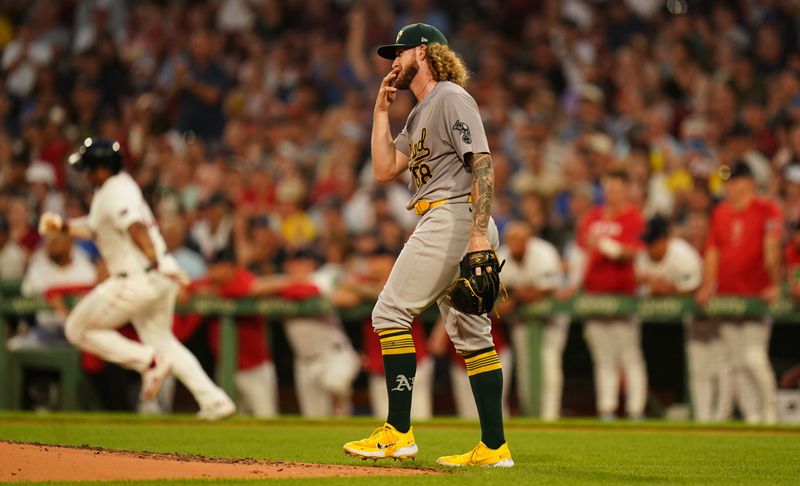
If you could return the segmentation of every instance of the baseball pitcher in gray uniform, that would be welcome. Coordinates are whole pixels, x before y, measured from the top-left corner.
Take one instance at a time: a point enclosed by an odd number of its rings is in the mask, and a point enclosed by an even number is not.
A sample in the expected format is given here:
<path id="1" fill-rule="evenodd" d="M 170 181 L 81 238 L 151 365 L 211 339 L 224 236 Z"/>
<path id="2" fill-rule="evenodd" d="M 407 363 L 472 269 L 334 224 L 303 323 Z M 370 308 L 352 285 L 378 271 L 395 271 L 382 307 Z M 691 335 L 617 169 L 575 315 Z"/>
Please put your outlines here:
<path id="1" fill-rule="evenodd" d="M 368 438 L 343 445 L 346 454 L 363 458 L 414 458 L 418 450 L 410 423 L 411 398 L 416 368 L 415 350 L 410 330 L 412 319 L 435 301 L 438 305 L 450 338 L 464 359 L 479 413 L 482 435 L 480 443 L 469 453 L 438 458 L 438 464 L 453 466 L 478 466 L 511 467 L 513 462 L 503 431 L 502 405 L 502 368 L 491 338 L 491 322 L 487 315 L 464 314 L 447 305 L 441 295 L 459 274 L 459 263 L 466 252 L 490 249 L 499 245 L 498 233 L 491 216 L 494 181 L 492 161 L 477 104 L 465 89 L 467 73 L 462 60 L 448 47 L 446 37 L 433 26 L 417 22 L 401 29 L 394 44 L 380 47 L 377 54 L 393 61 L 390 73 L 382 80 L 375 105 L 371 140 L 374 175 L 378 181 L 390 181 L 407 170 L 411 173 L 410 189 L 414 195 L 407 207 L 421 217 L 399 256 L 373 310 L 372 323 L 380 338 L 389 396 L 389 410 L 386 422 Z M 390 132 L 388 111 L 399 89 L 411 89 L 418 102 L 409 115 L 405 127 L 394 140 Z"/>

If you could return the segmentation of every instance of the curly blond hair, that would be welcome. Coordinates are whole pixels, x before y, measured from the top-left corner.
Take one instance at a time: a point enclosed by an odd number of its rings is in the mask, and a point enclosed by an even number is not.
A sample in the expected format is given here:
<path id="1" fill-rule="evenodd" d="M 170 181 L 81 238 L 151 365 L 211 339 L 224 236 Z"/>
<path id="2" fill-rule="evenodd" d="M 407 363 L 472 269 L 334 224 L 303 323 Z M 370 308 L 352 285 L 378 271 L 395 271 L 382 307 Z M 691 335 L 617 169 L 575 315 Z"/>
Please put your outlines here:
<path id="1" fill-rule="evenodd" d="M 428 63 L 434 80 L 439 81 L 449 81 L 465 88 L 469 77 L 469 73 L 462 58 L 452 50 L 448 46 L 434 43 L 427 46 L 428 56 Z"/>

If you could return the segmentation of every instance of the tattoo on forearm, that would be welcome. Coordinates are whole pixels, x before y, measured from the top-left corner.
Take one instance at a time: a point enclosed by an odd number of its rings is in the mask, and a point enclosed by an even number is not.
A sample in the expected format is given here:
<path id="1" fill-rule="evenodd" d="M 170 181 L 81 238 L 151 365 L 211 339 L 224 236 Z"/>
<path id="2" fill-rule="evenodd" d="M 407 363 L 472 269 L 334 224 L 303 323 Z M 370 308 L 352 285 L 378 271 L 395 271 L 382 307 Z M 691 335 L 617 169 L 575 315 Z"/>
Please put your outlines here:
<path id="1" fill-rule="evenodd" d="M 490 154 L 484 154 L 473 155 L 471 162 L 473 179 L 473 219 L 472 234 L 482 235 L 486 235 L 492 210 L 492 206 L 494 187 L 494 178 L 492 160 Z"/>

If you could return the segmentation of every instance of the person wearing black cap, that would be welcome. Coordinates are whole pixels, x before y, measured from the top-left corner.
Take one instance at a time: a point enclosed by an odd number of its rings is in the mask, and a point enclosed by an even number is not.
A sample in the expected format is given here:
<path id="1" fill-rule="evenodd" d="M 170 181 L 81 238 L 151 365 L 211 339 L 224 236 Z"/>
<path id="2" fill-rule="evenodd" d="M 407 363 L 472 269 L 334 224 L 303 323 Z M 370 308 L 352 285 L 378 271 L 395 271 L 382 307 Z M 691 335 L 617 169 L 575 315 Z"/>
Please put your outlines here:
<path id="1" fill-rule="evenodd" d="M 779 296 L 782 278 L 780 242 L 782 235 L 782 214 L 777 202 L 757 195 L 752 171 L 746 161 L 736 160 L 731 168 L 723 167 L 719 172 L 725 183 L 725 199 L 714 208 L 706 247 L 703 283 L 696 295 L 697 303 L 704 307 L 715 294 L 759 298 L 769 304 Z M 720 325 L 720 333 L 726 352 L 731 358 L 736 384 L 736 401 L 748 423 L 773 423 L 777 420 L 776 379 L 768 354 L 771 326 L 769 316 L 765 315 L 759 318 L 724 319 Z"/>
<path id="2" fill-rule="evenodd" d="M 464 454 L 441 457 L 436 462 L 447 466 L 477 466 L 510 467 L 514 464 L 504 433 L 502 410 L 503 370 L 491 336 L 491 321 L 487 314 L 475 315 L 456 311 L 442 296 L 458 275 L 459 264 L 465 254 L 486 255 L 500 244 L 497 229 L 491 217 L 494 188 L 494 175 L 488 140 L 477 104 L 465 89 L 468 73 L 462 60 L 447 44 L 447 38 L 436 28 L 423 22 L 402 27 L 393 43 L 378 48 L 379 56 L 393 61 L 391 70 L 382 80 L 374 107 L 371 143 L 374 175 L 378 181 L 391 181 L 408 170 L 411 174 L 410 189 L 414 195 L 408 205 L 420 218 L 413 233 L 404 246 L 373 310 L 373 328 L 380 335 L 389 400 L 389 410 L 385 424 L 368 438 L 346 443 L 343 448 L 346 454 L 365 459 L 405 459 L 415 457 L 418 451 L 410 421 L 412 395 L 416 370 L 416 353 L 411 332 L 411 322 L 430 304 L 437 302 L 453 345 L 464 359 L 480 417 L 481 440 L 473 450 Z M 390 128 L 389 110 L 399 90 L 411 90 L 417 101 L 400 133 L 393 138 Z"/>
<path id="3" fill-rule="evenodd" d="M 235 413 L 235 406 L 227 394 L 210 379 L 194 356 L 175 337 L 172 331 L 173 314 L 179 287 L 188 283 L 188 279 L 168 251 L 153 214 L 136 182 L 123 168 L 121 147 L 117 141 L 99 138 L 87 138 L 69 159 L 72 169 L 85 172 L 87 181 L 95 188 L 89 216 L 66 219 L 55 213 L 44 213 L 39 219 L 39 234 L 62 232 L 81 239 L 94 239 L 111 275 L 79 301 L 66 319 L 65 334 L 70 343 L 103 359 L 140 372 L 142 377 L 140 400 L 145 403 L 155 397 L 165 379 L 172 373 L 190 390 L 200 406 L 198 418 L 205 420 L 220 420 Z M 123 336 L 116 330 L 129 322 L 133 323 L 141 342 L 137 342 Z"/>
<path id="4" fill-rule="evenodd" d="M 702 260 L 698 251 L 682 238 L 671 236 L 669 222 L 660 215 L 649 219 L 641 238 L 646 248 L 637 255 L 635 263 L 636 273 L 642 295 L 664 296 L 687 295 L 697 290 L 702 280 Z M 685 343 L 689 369 L 689 387 L 691 391 L 693 416 L 696 420 L 704 422 L 722 420 L 725 408 L 730 399 L 731 385 L 717 326 L 712 322 L 688 317 L 685 322 Z"/>
<path id="5" fill-rule="evenodd" d="M 655 296 L 686 294 L 695 290 L 700 286 L 702 276 L 701 271 L 702 262 L 700 256 L 696 250 L 684 240 L 670 235 L 670 224 L 666 219 L 659 215 L 648 220 L 640 239 L 645 245 L 645 250 L 637 255 L 636 266 L 637 279 L 642 283 L 644 293 Z"/>

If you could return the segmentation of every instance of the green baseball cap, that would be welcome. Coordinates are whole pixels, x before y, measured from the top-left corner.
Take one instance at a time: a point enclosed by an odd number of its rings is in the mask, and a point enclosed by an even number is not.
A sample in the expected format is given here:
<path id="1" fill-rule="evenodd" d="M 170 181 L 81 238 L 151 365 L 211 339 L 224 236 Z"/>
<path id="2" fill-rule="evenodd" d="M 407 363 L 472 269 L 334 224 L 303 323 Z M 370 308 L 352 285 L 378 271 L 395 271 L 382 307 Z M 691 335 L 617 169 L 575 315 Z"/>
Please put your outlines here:
<path id="1" fill-rule="evenodd" d="M 395 44 L 386 45 L 380 46 L 377 50 L 378 55 L 386 59 L 393 60 L 396 56 L 396 49 L 402 47 L 408 48 L 435 43 L 447 45 L 447 40 L 443 33 L 435 27 L 424 23 L 414 23 L 404 27 L 398 32 Z"/>

